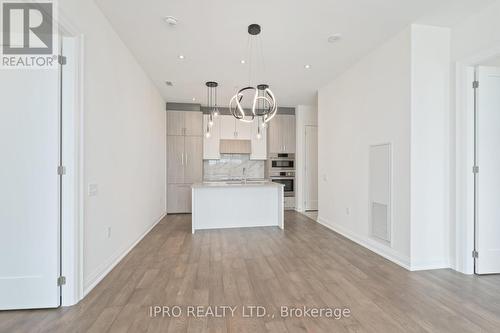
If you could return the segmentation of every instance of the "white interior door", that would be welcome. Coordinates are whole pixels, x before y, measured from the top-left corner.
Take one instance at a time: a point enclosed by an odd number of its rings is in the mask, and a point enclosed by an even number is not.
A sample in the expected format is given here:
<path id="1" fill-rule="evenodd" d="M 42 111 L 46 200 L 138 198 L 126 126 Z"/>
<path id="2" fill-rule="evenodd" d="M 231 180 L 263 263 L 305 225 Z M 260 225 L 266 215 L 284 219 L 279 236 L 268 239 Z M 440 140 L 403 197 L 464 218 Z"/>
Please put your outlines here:
<path id="1" fill-rule="evenodd" d="M 0 223 L 0 309 L 46 308 L 59 306 L 59 289 L 57 282 L 59 270 L 59 178 L 57 171 L 59 160 L 59 79 L 57 70 L 13 70 L 0 70 Z"/>
<path id="2" fill-rule="evenodd" d="M 479 167 L 479 172 L 476 176 L 476 249 L 479 255 L 475 262 L 477 274 L 487 274 L 500 273 L 500 156 L 499 152 L 500 142 L 500 68 L 488 67 L 478 67 L 477 74 L 479 85 L 477 91 L 476 134 L 476 162 Z"/>
<path id="3" fill-rule="evenodd" d="M 306 126 L 305 133 L 305 210 L 318 210 L 318 126 Z"/>

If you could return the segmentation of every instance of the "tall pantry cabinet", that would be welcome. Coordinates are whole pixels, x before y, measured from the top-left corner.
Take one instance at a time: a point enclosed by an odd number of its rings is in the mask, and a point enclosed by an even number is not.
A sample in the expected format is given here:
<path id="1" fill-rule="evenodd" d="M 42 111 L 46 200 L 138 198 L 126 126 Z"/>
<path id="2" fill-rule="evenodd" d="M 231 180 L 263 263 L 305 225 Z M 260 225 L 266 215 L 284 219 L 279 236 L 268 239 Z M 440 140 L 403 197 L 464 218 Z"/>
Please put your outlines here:
<path id="1" fill-rule="evenodd" d="M 195 111 L 175 111 L 167 110 L 167 213 L 191 213 L 191 184 L 202 181 L 203 169 L 203 117 L 201 112 Z"/>

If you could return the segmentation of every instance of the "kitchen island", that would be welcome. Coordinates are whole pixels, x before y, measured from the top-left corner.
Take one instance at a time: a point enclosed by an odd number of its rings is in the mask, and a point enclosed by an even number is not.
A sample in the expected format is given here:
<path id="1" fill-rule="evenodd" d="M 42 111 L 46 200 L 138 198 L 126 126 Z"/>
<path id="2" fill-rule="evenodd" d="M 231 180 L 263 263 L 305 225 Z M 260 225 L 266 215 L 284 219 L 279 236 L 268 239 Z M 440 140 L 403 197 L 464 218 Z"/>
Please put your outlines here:
<path id="1" fill-rule="evenodd" d="M 192 232 L 204 229 L 238 228 L 274 226 L 284 229 L 284 198 L 283 185 L 267 181 L 231 182 L 224 182 L 207 182 L 192 185 Z"/>

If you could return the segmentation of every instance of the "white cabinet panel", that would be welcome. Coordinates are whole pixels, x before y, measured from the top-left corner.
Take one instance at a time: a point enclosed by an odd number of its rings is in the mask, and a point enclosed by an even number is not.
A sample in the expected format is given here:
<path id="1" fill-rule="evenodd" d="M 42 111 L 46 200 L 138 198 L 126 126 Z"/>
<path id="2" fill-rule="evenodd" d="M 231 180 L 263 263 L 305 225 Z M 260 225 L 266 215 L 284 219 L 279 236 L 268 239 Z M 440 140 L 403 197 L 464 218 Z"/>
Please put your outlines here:
<path id="1" fill-rule="evenodd" d="M 256 118 L 253 122 L 242 122 L 244 121 L 235 120 L 236 124 L 235 126 L 236 130 L 236 138 L 239 140 L 250 140 L 252 137 L 252 132 L 253 124 L 257 122 Z"/>
<path id="2" fill-rule="evenodd" d="M 260 140 L 257 136 L 259 124 L 259 121 L 254 121 L 252 124 L 251 136 L 252 146 L 252 152 L 250 158 L 252 160 L 263 160 L 267 159 L 267 128 L 261 128 L 261 135 Z"/>
<path id="3" fill-rule="evenodd" d="M 232 116 L 220 116 L 220 139 L 236 139 L 236 119 Z"/>
<path id="4" fill-rule="evenodd" d="M 213 121 L 213 125 L 209 129 L 210 136 L 209 134 L 208 138 L 206 134 L 208 127 L 209 115 L 204 115 L 203 122 L 204 135 L 203 140 L 203 159 L 209 159 L 213 160 L 216 159 L 220 159 L 220 121 L 221 117 L 215 117 Z"/>

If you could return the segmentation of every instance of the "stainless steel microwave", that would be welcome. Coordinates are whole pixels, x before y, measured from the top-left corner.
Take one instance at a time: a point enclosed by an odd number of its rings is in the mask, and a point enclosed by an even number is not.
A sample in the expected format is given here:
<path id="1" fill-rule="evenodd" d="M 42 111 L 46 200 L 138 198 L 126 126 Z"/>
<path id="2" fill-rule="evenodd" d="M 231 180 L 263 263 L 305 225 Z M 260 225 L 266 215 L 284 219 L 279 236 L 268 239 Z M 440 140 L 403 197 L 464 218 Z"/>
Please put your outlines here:
<path id="1" fill-rule="evenodd" d="M 295 168 L 295 155 L 293 154 L 275 154 L 270 156 L 270 171 L 277 170 L 294 170 Z"/>

